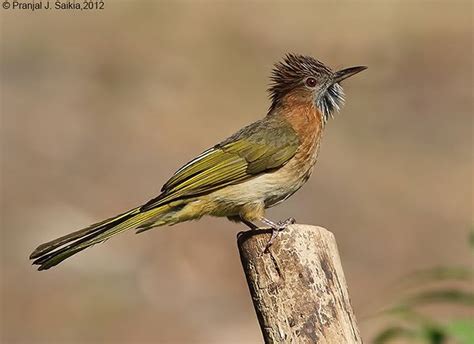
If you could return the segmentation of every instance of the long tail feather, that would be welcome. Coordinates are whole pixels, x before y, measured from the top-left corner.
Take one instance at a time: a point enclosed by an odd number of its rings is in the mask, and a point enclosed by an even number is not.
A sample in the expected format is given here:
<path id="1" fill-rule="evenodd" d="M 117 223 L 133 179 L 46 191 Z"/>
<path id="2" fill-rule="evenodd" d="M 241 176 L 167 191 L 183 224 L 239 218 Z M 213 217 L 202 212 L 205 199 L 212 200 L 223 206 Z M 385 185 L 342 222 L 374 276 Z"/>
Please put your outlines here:
<path id="1" fill-rule="evenodd" d="M 38 270 L 46 270 L 58 264 L 73 255 L 89 247 L 107 240 L 113 236 L 130 229 L 138 228 L 142 224 L 150 221 L 151 219 L 158 218 L 170 208 L 166 205 L 161 207 L 155 208 L 142 213 L 138 207 L 127 212 L 90 226 L 41 245 L 30 254 L 30 259 L 34 259 L 33 264 L 39 266 Z"/>

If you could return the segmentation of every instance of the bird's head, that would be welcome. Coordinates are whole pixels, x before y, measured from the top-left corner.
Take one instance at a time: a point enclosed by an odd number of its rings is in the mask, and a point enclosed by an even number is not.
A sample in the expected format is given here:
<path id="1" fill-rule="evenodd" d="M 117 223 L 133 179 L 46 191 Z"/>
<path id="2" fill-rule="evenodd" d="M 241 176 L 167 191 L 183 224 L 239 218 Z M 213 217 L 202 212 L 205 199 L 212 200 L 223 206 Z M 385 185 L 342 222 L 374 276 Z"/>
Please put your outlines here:
<path id="1" fill-rule="evenodd" d="M 269 90 L 271 100 L 270 113 L 284 103 L 284 101 L 290 97 L 304 103 L 313 104 L 320 110 L 324 123 L 340 109 L 344 102 L 344 92 L 339 82 L 368 68 L 364 66 L 351 67 L 334 72 L 321 62 L 312 57 L 292 54 L 287 54 L 283 61 L 276 64 L 272 72 L 271 79 L 271 84 Z"/>

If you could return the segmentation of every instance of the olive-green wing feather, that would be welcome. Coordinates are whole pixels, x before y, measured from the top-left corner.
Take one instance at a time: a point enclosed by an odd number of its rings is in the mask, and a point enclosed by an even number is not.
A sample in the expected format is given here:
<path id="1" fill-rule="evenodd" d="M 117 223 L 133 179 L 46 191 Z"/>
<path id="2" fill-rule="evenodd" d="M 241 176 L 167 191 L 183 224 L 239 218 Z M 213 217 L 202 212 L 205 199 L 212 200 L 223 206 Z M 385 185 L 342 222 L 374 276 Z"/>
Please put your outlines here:
<path id="1" fill-rule="evenodd" d="M 184 197 L 190 197 L 210 192 L 228 185 L 239 183 L 261 173 L 281 167 L 293 157 L 299 145 L 299 139 L 293 128 L 286 122 L 280 119 L 266 118 L 244 128 L 226 140 L 212 148 L 207 150 L 178 170 L 162 188 L 162 194 L 145 204 L 140 210 L 148 210 L 174 200 Z"/>
<path id="2" fill-rule="evenodd" d="M 225 186 L 242 182 L 256 175 L 279 168 L 294 156 L 299 144 L 297 135 L 289 124 L 276 118 L 268 117 L 241 130 L 231 137 L 205 152 L 178 170 L 172 178 L 163 186 L 162 194 L 141 207 L 133 209 L 127 212 L 39 246 L 32 254 L 30 258 L 35 259 L 33 263 L 39 265 L 39 270 L 48 269 L 75 254 L 91 246 L 109 239 L 113 236 L 132 228 L 148 229 L 161 214 L 166 214 L 175 204 L 179 204 L 185 198 L 207 193 Z"/>

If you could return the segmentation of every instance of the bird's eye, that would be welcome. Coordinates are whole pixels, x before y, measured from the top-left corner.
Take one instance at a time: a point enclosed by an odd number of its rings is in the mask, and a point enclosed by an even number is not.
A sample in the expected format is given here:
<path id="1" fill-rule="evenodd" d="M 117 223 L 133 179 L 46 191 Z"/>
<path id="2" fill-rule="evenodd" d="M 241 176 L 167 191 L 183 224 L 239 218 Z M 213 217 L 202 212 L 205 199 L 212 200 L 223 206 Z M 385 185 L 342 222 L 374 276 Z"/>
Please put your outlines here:
<path id="1" fill-rule="evenodd" d="M 311 77 L 310 77 L 308 78 L 307 78 L 305 82 L 306 86 L 311 87 L 309 88 L 314 88 L 316 86 L 317 82 L 315 78 Z"/>

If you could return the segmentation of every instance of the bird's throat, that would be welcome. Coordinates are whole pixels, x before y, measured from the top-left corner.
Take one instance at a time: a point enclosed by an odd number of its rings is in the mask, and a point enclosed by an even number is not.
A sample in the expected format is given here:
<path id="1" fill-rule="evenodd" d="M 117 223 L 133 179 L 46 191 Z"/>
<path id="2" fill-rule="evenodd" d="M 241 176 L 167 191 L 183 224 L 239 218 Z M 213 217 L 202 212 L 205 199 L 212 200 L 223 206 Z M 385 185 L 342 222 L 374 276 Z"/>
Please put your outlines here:
<path id="1" fill-rule="evenodd" d="M 288 98 L 281 106 L 277 114 L 290 124 L 297 133 L 301 143 L 308 141 L 315 141 L 320 136 L 325 122 L 323 117 L 323 113 L 318 109 L 312 101 L 301 101 L 300 99 Z"/>

